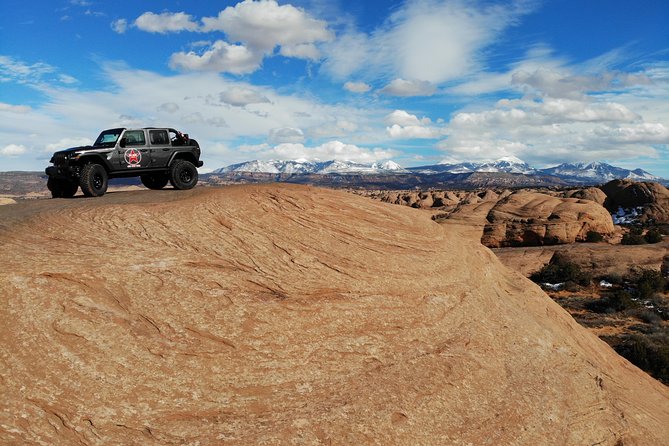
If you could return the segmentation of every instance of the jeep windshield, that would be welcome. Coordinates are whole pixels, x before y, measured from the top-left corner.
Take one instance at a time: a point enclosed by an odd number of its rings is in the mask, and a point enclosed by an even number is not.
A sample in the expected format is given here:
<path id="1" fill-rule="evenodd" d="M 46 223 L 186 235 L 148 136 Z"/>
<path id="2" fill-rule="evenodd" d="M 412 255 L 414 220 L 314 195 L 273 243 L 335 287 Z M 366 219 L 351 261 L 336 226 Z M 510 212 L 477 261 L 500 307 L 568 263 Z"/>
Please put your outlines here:
<path id="1" fill-rule="evenodd" d="M 118 129 L 114 129 L 106 130 L 101 133 L 96 140 L 94 144 L 95 147 L 114 147 L 118 139 L 122 133 L 124 129 L 120 128 Z"/>

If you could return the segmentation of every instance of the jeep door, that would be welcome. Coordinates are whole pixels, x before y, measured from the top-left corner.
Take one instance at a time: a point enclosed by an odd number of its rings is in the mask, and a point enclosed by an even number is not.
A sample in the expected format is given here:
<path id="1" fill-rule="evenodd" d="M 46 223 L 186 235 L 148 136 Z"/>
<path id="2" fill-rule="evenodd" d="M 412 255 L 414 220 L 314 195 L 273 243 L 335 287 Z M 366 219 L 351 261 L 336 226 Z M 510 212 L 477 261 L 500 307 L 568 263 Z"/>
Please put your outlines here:
<path id="1" fill-rule="evenodd" d="M 166 167 L 172 152 L 172 148 L 167 129 L 148 129 L 149 135 L 150 147 L 152 163 L 152 167 Z"/>
<path id="2" fill-rule="evenodd" d="M 146 168 L 151 166 L 151 158 L 149 148 L 147 141 L 146 135 L 144 130 L 126 130 L 122 136 L 116 148 L 116 156 L 121 169 Z M 124 147 L 121 146 L 124 142 Z"/>

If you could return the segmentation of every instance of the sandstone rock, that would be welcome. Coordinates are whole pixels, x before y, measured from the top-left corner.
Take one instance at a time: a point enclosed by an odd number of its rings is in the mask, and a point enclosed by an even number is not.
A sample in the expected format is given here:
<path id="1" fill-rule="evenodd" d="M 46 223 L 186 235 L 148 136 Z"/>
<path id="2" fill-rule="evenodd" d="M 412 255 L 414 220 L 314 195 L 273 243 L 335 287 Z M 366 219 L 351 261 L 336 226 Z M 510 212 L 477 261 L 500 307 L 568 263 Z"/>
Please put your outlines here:
<path id="1" fill-rule="evenodd" d="M 335 191 L 285 185 L 268 185 L 169 191 L 118 192 L 93 200 L 41 200 L 0 208 L 1 279 L 0 283 L 0 444 L 125 444 L 132 445 L 199 444 L 248 445 L 263 444 L 448 445 L 668 445 L 669 390 L 626 361 L 576 322 L 533 283 L 502 266 L 492 253 L 454 227 L 433 223 L 428 214 Z"/>
<path id="2" fill-rule="evenodd" d="M 534 192 L 519 191 L 500 201 L 491 209 L 487 216 L 487 221 L 481 241 L 485 246 L 491 247 L 514 246 L 534 246 L 559 244 L 585 240 L 587 233 L 593 231 L 603 234 L 611 234 L 614 230 L 612 219 L 607 210 L 600 205 L 592 201 L 573 198 L 560 198 Z"/>
<path id="3" fill-rule="evenodd" d="M 3 205 L 16 204 L 16 202 L 14 199 L 10 198 L 4 198 L 0 197 L 0 205 Z"/>
<path id="4" fill-rule="evenodd" d="M 606 199 L 606 195 L 601 189 L 594 187 L 588 187 L 590 188 L 570 190 L 566 192 L 563 196 L 566 198 L 575 198 L 593 201 L 603 206 Z"/>
<path id="5" fill-rule="evenodd" d="M 652 221 L 658 223 L 669 223 L 669 190 L 660 184 L 651 182 L 637 182 L 630 180 L 614 180 L 601 187 L 607 197 L 604 205 L 610 212 L 615 212 L 620 208 L 627 209 L 641 207 L 642 211 L 639 221 L 643 223 Z"/>

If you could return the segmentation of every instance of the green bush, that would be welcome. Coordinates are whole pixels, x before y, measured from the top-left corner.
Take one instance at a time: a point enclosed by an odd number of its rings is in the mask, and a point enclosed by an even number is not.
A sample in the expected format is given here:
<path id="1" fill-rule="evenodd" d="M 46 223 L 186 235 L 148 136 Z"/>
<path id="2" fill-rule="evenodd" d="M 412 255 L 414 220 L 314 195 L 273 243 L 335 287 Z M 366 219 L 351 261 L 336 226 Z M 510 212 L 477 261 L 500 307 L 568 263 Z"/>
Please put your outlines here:
<path id="1" fill-rule="evenodd" d="M 639 245 L 646 244 L 646 242 L 645 238 L 641 235 L 630 232 L 631 233 L 624 234 L 622 238 L 621 244 L 626 245 Z"/>
<path id="2" fill-rule="evenodd" d="M 555 253 L 548 264 L 541 269 L 530 276 L 530 279 L 537 283 L 560 283 L 573 282 L 581 286 L 585 286 L 589 285 L 592 279 L 591 275 L 582 271 L 580 267 L 567 259 L 559 253 Z"/>
<path id="3" fill-rule="evenodd" d="M 662 235 L 658 229 L 654 228 L 648 230 L 644 237 L 645 241 L 650 244 L 658 243 L 662 241 Z"/>
<path id="4" fill-rule="evenodd" d="M 663 291 L 667 285 L 667 280 L 662 276 L 661 272 L 652 270 L 644 270 L 635 278 L 636 292 L 637 296 L 641 299 L 649 299 L 659 292 Z"/>
<path id="5" fill-rule="evenodd" d="M 604 238 L 602 234 L 598 232 L 594 231 L 588 231 L 586 235 L 586 242 L 594 243 L 601 242 Z"/>
<path id="6" fill-rule="evenodd" d="M 626 339 L 615 348 L 621 355 L 640 368 L 644 370 L 665 384 L 669 384 L 669 341 L 666 336 L 655 338 L 633 335 Z"/>

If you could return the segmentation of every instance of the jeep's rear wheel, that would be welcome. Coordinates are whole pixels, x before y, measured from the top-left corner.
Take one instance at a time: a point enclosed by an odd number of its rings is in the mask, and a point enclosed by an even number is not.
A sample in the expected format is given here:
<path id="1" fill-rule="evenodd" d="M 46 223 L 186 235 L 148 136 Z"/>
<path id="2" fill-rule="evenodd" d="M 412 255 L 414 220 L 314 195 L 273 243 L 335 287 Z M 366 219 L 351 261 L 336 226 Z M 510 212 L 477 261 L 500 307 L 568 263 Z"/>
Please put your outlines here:
<path id="1" fill-rule="evenodd" d="M 169 177 L 170 182 L 174 188 L 181 190 L 185 190 L 193 188 L 198 183 L 198 172 L 195 166 L 191 162 L 181 159 L 179 159 L 174 161 L 170 168 Z"/>
<path id="2" fill-rule="evenodd" d="M 106 170 L 99 164 L 91 163 L 83 166 L 80 177 L 80 182 L 79 184 L 85 196 L 90 197 L 98 197 L 104 195 L 107 190 L 108 184 L 108 176 Z"/>
<path id="3" fill-rule="evenodd" d="M 74 181 L 63 179 L 56 179 L 49 177 L 47 183 L 47 187 L 52 194 L 52 198 L 69 198 L 73 197 L 76 193 L 79 186 L 76 181 Z"/>
<path id="4" fill-rule="evenodd" d="M 141 175 L 141 181 L 144 186 L 150 189 L 154 190 L 158 190 L 163 188 L 168 184 L 169 178 L 167 174 L 148 174 L 146 175 Z"/>

